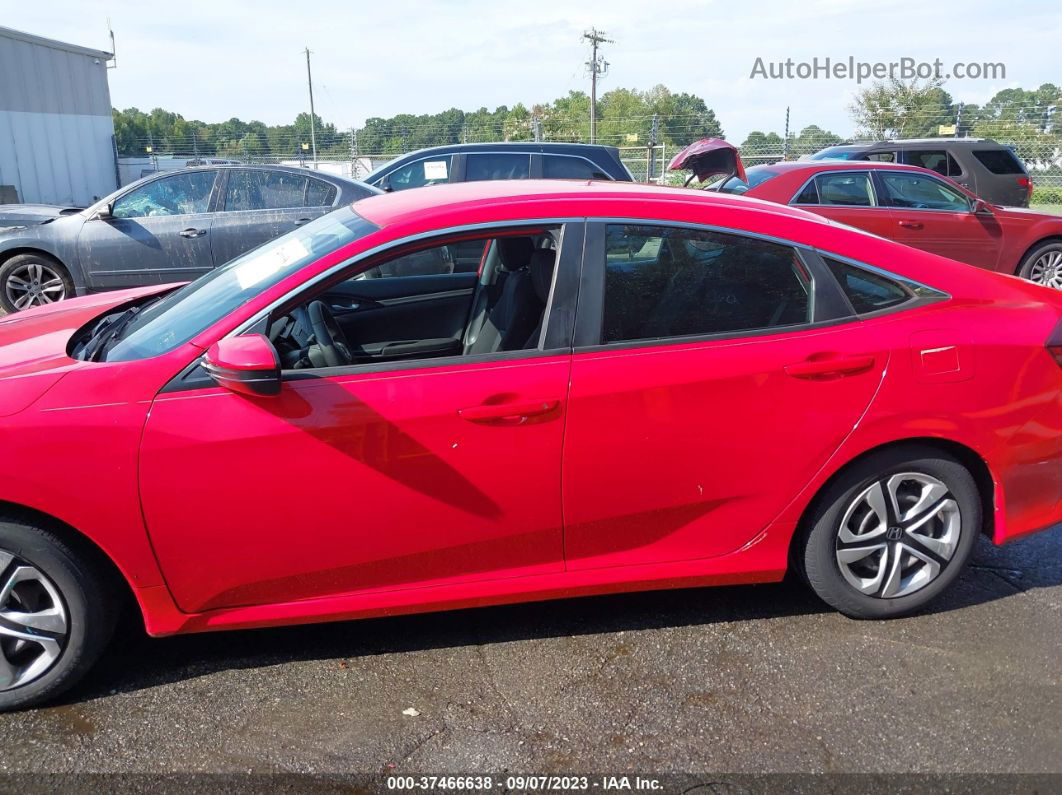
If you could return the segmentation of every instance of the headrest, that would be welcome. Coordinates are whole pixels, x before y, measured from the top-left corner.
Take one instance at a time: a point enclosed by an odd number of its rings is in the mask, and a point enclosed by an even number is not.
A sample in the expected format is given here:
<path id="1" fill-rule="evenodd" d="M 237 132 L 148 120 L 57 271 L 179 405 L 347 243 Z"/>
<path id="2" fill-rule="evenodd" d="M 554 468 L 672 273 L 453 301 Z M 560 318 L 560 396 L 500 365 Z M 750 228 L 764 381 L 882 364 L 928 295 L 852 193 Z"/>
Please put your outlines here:
<path id="1" fill-rule="evenodd" d="M 538 297 L 544 305 L 547 302 L 552 281 L 556 256 L 556 251 L 549 249 L 540 249 L 534 251 L 530 259 L 529 269 L 533 286 Z"/>
<path id="2" fill-rule="evenodd" d="M 534 248 L 533 240 L 529 237 L 502 237 L 497 239 L 499 257 L 502 271 L 515 271 L 527 266 Z"/>

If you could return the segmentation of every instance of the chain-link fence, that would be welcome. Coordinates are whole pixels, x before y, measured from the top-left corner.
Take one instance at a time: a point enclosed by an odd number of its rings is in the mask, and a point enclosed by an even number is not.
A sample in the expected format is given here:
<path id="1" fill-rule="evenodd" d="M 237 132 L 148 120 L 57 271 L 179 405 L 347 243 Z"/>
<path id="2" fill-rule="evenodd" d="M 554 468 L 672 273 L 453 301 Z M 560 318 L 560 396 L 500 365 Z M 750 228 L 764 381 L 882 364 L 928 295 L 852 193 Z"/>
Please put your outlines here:
<path id="1" fill-rule="evenodd" d="M 248 144 L 227 147 L 208 154 L 206 146 L 194 140 L 177 142 L 172 152 L 158 152 L 149 144 L 143 148 L 153 151 L 119 152 L 119 167 L 122 183 L 127 183 L 151 173 L 205 163 L 234 162 L 304 166 L 355 179 L 363 178 L 380 165 L 393 159 L 398 154 L 361 151 L 357 130 L 331 131 L 318 137 L 316 163 L 310 146 L 297 135 L 276 145 L 272 154 L 262 154 Z M 1019 138 L 996 137 L 998 142 L 1012 147 L 1027 168 L 1035 186 L 1033 204 L 1062 206 L 1062 143 L 1056 135 L 1045 135 Z M 837 138 L 821 138 L 802 135 L 785 140 L 775 135 L 771 141 L 748 141 L 739 149 L 746 167 L 788 160 L 798 160 L 837 142 Z M 637 181 L 682 183 L 682 176 L 666 172 L 668 161 L 680 147 L 676 144 L 662 144 L 654 146 L 628 144 L 619 147 L 621 160 Z M 604 143 L 613 144 L 615 138 L 627 142 L 643 137 L 639 131 L 625 134 L 612 134 Z M 645 119 L 630 119 L 630 129 L 641 130 Z M 520 140 L 526 136 L 506 137 L 503 130 L 496 140 Z M 613 118 L 611 127 L 623 127 Z M 286 154 L 274 154 L 278 149 Z"/>

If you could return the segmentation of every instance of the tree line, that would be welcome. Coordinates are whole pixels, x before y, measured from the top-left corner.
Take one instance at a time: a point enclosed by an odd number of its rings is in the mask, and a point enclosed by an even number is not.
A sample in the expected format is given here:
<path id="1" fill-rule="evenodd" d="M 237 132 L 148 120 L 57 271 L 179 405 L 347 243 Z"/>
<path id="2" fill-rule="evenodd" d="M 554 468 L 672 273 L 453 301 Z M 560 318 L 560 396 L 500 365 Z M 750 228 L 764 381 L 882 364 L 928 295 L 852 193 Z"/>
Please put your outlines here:
<path id="1" fill-rule="evenodd" d="M 849 109 L 858 138 L 930 137 L 953 134 L 993 138 L 1017 145 L 1022 156 L 1037 157 L 1047 148 L 1062 146 L 1062 120 L 1055 111 L 1062 102 L 1062 91 L 1048 82 L 1033 90 L 1004 89 L 982 106 L 956 103 L 940 82 L 890 81 L 871 85 L 858 92 Z M 571 91 L 568 95 L 543 104 L 504 106 L 467 111 L 453 108 L 434 114 L 401 114 L 388 118 L 373 117 L 352 133 L 316 116 L 315 129 L 318 157 L 343 160 L 354 154 L 395 155 L 418 148 L 465 142 L 508 140 L 588 141 L 590 98 L 585 92 Z M 298 159 L 310 156 L 310 115 L 301 112 L 290 125 L 271 125 L 234 118 L 218 123 L 189 120 L 177 113 L 158 108 L 146 113 L 134 108 L 113 111 L 117 151 L 122 155 L 169 154 L 243 159 Z M 644 146 L 652 140 L 673 149 L 704 137 L 726 137 L 719 119 L 703 98 L 689 93 L 675 93 L 660 84 L 647 91 L 621 88 L 604 93 L 596 103 L 597 141 L 615 146 Z M 844 141 L 841 136 L 811 123 L 786 137 L 774 131 L 751 131 L 740 145 L 749 161 L 808 153 Z"/>

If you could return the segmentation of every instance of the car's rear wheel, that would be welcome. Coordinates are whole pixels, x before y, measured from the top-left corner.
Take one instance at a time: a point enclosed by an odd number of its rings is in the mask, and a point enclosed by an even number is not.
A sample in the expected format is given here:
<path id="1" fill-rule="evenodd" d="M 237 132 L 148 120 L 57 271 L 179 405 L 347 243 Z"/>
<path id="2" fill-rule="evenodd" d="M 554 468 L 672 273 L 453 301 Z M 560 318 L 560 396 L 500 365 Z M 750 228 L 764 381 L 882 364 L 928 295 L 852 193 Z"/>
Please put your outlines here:
<path id="1" fill-rule="evenodd" d="M 66 268 L 57 261 L 43 254 L 30 253 L 17 255 L 7 260 L 0 269 L 0 305 L 8 313 L 61 301 L 74 295 L 74 285 Z"/>
<path id="2" fill-rule="evenodd" d="M 1023 259 L 1017 272 L 1020 277 L 1041 285 L 1062 290 L 1062 240 L 1046 241 L 1033 248 Z"/>
<path id="3" fill-rule="evenodd" d="M 30 706 L 55 698 L 78 682 L 97 660 L 112 634 L 116 615 L 114 594 L 100 568 L 87 554 L 80 553 L 55 533 L 16 518 L 0 519 L 0 711 Z"/>
<path id="4" fill-rule="evenodd" d="M 832 483 L 821 496 L 809 521 L 800 559 L 807 582 L 821 599 L 846 615 L 859 618 L 889 618 L 908 614 L 922 609 L 956 579 L 969 559 L 981 527 L 981 503 L 975 479 L 960 462 L 940 451 L 919 446 L 888 449 L 858 462 Z"/>

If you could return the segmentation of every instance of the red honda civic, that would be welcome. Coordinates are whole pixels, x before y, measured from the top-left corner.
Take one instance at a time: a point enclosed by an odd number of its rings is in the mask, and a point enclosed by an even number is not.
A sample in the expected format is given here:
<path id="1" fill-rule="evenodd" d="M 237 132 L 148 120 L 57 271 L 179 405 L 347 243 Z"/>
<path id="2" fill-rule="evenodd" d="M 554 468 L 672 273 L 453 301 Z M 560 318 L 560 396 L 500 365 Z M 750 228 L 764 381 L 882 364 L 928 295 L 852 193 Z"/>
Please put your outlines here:
<path id="1" fill-rule="evenodd" d="M 832 219 L 914 247 L 983 268 L 1019 276 L 1042 285 L 1062 290 L 1062 217 L 1023 208 L 992 205 L 942 175 L 925 168 L 885 162 L 822 160 L 779 163 L 748 168 L 744 175 L 729 177 L 713 186 L 716 190 L 797 206 Z"/>
<path id="2" fill-rule="evenodd" d="M 796 569 L 824 601 L 853 617 L 893 617 L 922 608 L 958 577 L 980 534 L 1000 544 L 1062 521 L 1062 295 L 1018 279 L 978 270 L 831 223 L 805 211 L 744 198 L 637 185 L 524 181 L 441 186 L 367 198 L 254 250 L 184 287 L 165 285 L 66 301 L 0 320 L 0 709 L 35 704 L 68 688 L 94 663 L 113 631 L 117 607 L 131 593 L 152 635 L 335 620 L 628 590 L 776 581 Z"/>

